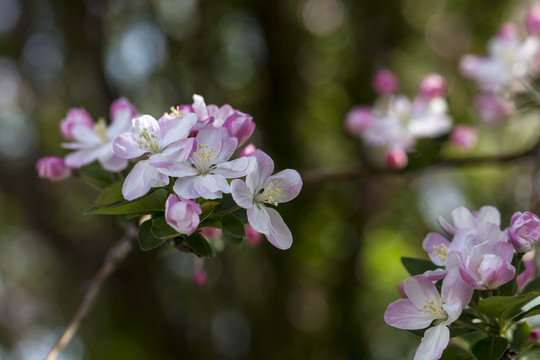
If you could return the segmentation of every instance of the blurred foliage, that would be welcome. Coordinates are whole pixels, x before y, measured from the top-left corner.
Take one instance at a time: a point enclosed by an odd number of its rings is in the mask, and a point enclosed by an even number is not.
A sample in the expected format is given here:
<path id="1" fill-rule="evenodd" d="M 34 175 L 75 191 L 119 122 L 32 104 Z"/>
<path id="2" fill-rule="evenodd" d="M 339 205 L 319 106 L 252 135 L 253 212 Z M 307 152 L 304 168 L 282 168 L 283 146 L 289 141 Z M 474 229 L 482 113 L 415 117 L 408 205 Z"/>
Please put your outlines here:
<path id="1" fill-rule="evenodd" d="M 252 141 L 275 159 L 277 169 L 331 168 L 358 163 L 365 155 L 360 144 L 342 130 L 343 115 L 355 104 L 372 102 L 371 76 L 378 67 L 392 67 L 401 78 L 403 91 L 412 95 L 422 74 L 437 71 L 448 78 L 451 112 L 458 123 L 474 122 L 470 101 L 475 87 L 458 77 L 456 69 L 460 57 L 467 52 L 485 53 L 485 43 L 503 21 L 513 18 L 520 20 L 527 3 L 507 0 L 416 0 L 388 1 L 316 0 L 289 1 L 207 0 L 0 0 L 0 247 L 0 359 L 42 359 L 73 314 L 89 281 L 122 231 L 112 217 L 81 214 L 97 196 L 97 190 L 77 179 L 53 184 L 37 179 L 33 165 L 40 155 L 63 155 L 58 125 L 69 107 L 84 107 L 95 117 L 106 115 L 110 101 L 125 95 L 143 112 L 158 116 L 171 106 L 191 102 L 192 93 L 202 94 L 209 103 L 228 104 L 252 115 L 258 126 Z M 381 317 L 387 305 L 398 297 L 397 284 L 408 275 L 398 259 L 402 256 L 424 257 L 420 244 L 427 232 L 438 231 L 436 220 L 440 214 L 448 219 L 451 209 L 463 205 L 475 209 L 487 204 L 499 207 L 505 224 L 515 210 L 537 210 L 535 164 L 520 162 L 506 166 L 488 165 L 461 169 L 433 167 L 409 174 L 306 185 L 297 200 L 279 207 L 294 236 L 293 248 L 283 253 L 265 242 L 254 248 L 227 247 L 218 257 L 205 261 L 210 284 L 198 288 L 190 281 L 195 258 L 165 245 L 150 252 L 135 251 L 110 279 L 75 339 L 62 354 L 61 359 L 381 359 L 411 358 L 418 341 L 413 335 L 385 325 Z M 498 129 L 483 129 L 476 155 L 518 150 L 537 140 L 538 120 L 534 113 Z M 444 155 L 465 156 L 443 146 Z"/>

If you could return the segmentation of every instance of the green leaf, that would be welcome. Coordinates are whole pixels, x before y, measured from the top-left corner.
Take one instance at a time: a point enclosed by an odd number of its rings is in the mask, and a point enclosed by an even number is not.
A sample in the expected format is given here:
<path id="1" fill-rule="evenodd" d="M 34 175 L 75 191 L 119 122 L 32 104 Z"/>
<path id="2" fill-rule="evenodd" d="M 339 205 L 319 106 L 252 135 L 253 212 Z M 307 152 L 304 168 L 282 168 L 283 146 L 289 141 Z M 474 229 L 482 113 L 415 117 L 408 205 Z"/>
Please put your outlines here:
<path id="1" fill-rule="evenodd" d="M 245 231 L 243 223 L 235 216 L 230 213 L 222 216 L 221 219 L 223 236 L 224 240 L 234 245 L 238 245 L 242 243 L 245 235 Z"/>
<path id="2" fill-rule="evenodd" d="M 212 214 L 216 206 L 219 205 L 219 202 L 211 201 L 206 201 L 200 205 L 202 212 L 200 216 L 199 215 L 200 221 L 200 222 L 204 221 L 206 218 Z"/>
<path id="3" fill-rule="evenodd" d="M 215 256 L 214 250 L 210 243 L 202 236 L 198 233 L 194 233 L 194 234 L 185 238 L 186 244 L 198 255 L 204 257 L 211 257 Z"/>
<path id="4" fill-rule="evenodd" d="M 210 227 L 217 228 L 221 229 L 222 227 L 221 218 L 222 217 L 216 214 L 212 214 L 205 219 L 205 220 L 200 223 L 199 228 L 204 227 Z"/>
<path id="5" fill-rule="evenodd" d="M 522 320 L 522 319 L 537 315 L 540 315 L 540 305 L 537 305 L 525 312 L 521 313 L 513 319 L 516 321 Z"/>
<path id="6" fill-rule="evenodd" d="M 151 231 L 152 225 L 152 221 L 149 220 L 142 223 L 139 228 L 138 237 L 140 247 L 143 251 L 147 251 L 155 248 L 159 246 L 167 240 L 163 239 L 159 239 L 154 236 Z"/>
<path id="7" fill-rule="evenodd" d="M 429 270 L 433 270 L 438 267 L 430 261 L 426 260 L 406 257 L 401 258 L 402 263 L 411 276 L 422 274 Z"/>
<path id="8" fill-rule="evenodd" d="M 182 236 L 178 232 L 168 225 L 164 217 L 159 217 L 152 219 L 151 233 L 158 239 L 167 239 L 179 236 Z"/>
<path id="9" fill-rule="evenodd" d="M 103 190 L 101 192 L 94 204 L 97 208 L 98 207 L 110 206 L 116 203 L 120 202 L 124 200 L 122 193 L 122 188 L 123 182 L 119 181 L 107 187 Z"/>
<path id="10" fill-rule="evenodd" d="M 530 326 L 526 323 L 522 323 L 522 324 L 517 325 L 513 332 L 512 339 L 511 348 L 519 352 L 525 343 L 529 334 L 530 334 L 531 330 Z"/>
<path id="11" fill-rule="evenodd" d="M 102 186 L 106 186 L 112 184 L 116 179 L 114 174 L 105 170 L 97 164 L 93 164 L 77 169 L 77 173 L 84 179 L 91 182 Z"/>
<path id="12" fill-rule="evenodd" d="M 462 347 L 454 343 L 451 343 L 444 351 L 440 360 L 476 360 L 476 359 L 469 351 Z"/>
<path id="13" fill-rule="evenodd" d="M 525 286 L 525 287 L 521 292 L 521 294 L 524 294 L 533 291 L 539 290 L 540 288 L 540 276 L 537 277 Z"/>
<path id="14" fill-rule="evenodd" d="M 529 292 L 529 293 L 517 296 L 494 296 L 484 299 L 479 302 L 478 308 L 483 314 L 503 320 L 511 318 L 519 314 L 523 306 L 539 295 L 537 291 Z"/>
<path id="15" fill-rule="evenodd" d="M 168 193 L 165 189 L 159 189 L 151 193 L 138 199 L 131 201 L 126 201 L 110 206 L 94 206 L 86 210 L 83 214 L 101 214 L 110 215 L 133 214 L 146 214 L 159 211 L 164 211 L 165 203 Z"/>
<path id="16" fill-rule="evenodd" d="M 476 343 L 472 347 L 472 353 L 476 356 L 478 360 L 500 360 L 503 355 L 508 347 L 508 342 L 505 338 L 499 337 L 489 337 L 481 340 Z"/>

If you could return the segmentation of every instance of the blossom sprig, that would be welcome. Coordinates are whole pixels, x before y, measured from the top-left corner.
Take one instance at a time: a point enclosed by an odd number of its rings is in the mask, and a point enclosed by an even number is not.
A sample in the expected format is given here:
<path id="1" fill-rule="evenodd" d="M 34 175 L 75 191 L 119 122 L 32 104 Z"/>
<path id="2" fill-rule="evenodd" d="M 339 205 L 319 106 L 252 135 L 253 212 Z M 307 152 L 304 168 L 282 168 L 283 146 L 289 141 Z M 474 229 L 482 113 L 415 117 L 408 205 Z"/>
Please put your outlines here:
<path id="1" fill-rule="evenodd" d="M 364 106 L 357 106 L 351 109 L 345 118 L 345 127 L 350 134 L 360 137 L 368 147 L 383 149 L 386 163 L 390 168 L 404 168 L 408 162 L 407 152 L 413 149 L 418 139 L 439 137 L 449 132 L 452 126 L 452 119 L 447 112 L 447 103 L 445 98 L 446 84 L 444 78 L 437 74 L 429 74 L 421 80 L 418 91 L 413 100 L 402 94 L 397 94 L 398 85 L 396 76 L 388 70 L 382 70 L 374 76 L 373 85 L 379 97 L 372 107 Z"/>
<path id="2" fill-rule="evenodd" d="M 474 101 L 474 105 L 481 121 L 487 125 L 498 125 L 518 110 L 520 104 L 516 101 L 519 94 L 526 94 L 536 102 L 540 102 L 540 96 L 535 87 L 535 82 L 538 78 L 540 70 L 540 9 L 539 4 L 535 4 L 525 14 L 521 33 L 517 25 L 509 22 L 501 26 L 498 32 L 489 41 L 487 45 L 487 54 L 483 56 L 468 54 L 461 59 L 459 69 L 462 76 L 475 82 L 480 90 Z"/>
<path id="3" fill-rule="evenodd" d="M 402 262 L 412 277 L 404 281 L 402 294 L 405 298 L 391 303 L 386 310 L 384 317 L 386 323 L 397 328 L 414 331 L 426 329 L 413 359 L 434 360 L 440 359 L 448 345 L 461 347 L 460 352 L 471 352 L 478 360 L 497 359 L 509 359 L 540 351 L 540 345 L 534 335 L 538 333 L 537 324 L 528 320 L 538 313 L 538 306 L 527 305 L 540 296 L 540 278 L 535 262 L 529 259 L 535 256 L 535 248 L 540 240 L 540 218 L 531 212 L 515 213 L 507 229 L 501 230 L 501 215 L 495 207 L 486 206 L 474 213 L 463 207 L 453 210 L 451 223 L 440 217 L 439 222 L 445 234 L 429 233 L 423 241 L 423 247 L 431 261 L 402 257 Z M 461 336 L 470 332 L 477 332 L 475 337 Z M 460 342 L 450 342 L 453 337 L 462 337 Z M 528 341 L 516 341 L 517 337 Z"/>
<path id="4" fill-rule="evenodd" d="M 297 171 L 288 169 L 271 176 L 275 164 L 268 155 L 251 144 L 241 148 L 255 130 L 255 124 L 251 116 L 229 106 L 206 105 L 203 96 L 195 95 L 193 104 L 176 106 L 157 119 L 147 114 L 141 114 L 125 99 L 119 99 L 111 105 L 111 121 L 109 125 L 101 117 L 96 123 L 84 109 L 70 109 L 60 126 L 61 133 L 68 142 L 62 147 L 75 150 L 63 157 L 47 157 L 40 159 L 36 165 L 39 176 L 54 181 L 66 179 L 70 173 L 89 176 L 105 186 L 94 205 L 86 210 L 85 214 L 100 214 L 119 215 L 128 220 L 143 219 L 139 229 L 139 244 L 143 250 L 150 250 L 167 242 L 184 251 L 192 252 L 201 257 L 212 257 L 221 246 L 213 246 L 217 238 L 236 245 L 247 243 L 256 244 L 263 234 L 276 248 L 287 249 L 292 245 L 292 234 L 275 207 L 296 197 L 301 190 L 302 181 Z M 195 271 L 203 271 L 201 262 Z M 207 235 L 220 233 L 218 237 Z M 92 164 L 97 159 L 99 166 Z"/>

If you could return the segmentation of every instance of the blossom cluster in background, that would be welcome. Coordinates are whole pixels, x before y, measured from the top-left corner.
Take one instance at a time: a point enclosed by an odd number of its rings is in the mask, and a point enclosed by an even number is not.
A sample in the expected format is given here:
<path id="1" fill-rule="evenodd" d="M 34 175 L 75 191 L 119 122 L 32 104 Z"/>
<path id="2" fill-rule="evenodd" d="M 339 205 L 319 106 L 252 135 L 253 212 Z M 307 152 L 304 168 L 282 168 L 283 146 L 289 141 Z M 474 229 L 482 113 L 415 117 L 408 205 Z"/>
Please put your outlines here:
<path id="1" fill-rule="evenodd" d="M 526 32 L 526 37 L 521 34 L 517 25 L 510 23 L 505 23 L 488 43 L 486 56 L 472 55 L 465 55 L 461 60 L 459 68 L 462 75 L 476 83 L 480 91 L 474 99 L 474 106 L 481 121 L 487 125 L 494 125 L 499 124 L 515 112 L 521 104 L 516 101 L 519 94 L 527 94 L 537 103 L 540 99 L 534 83 L 538 78 L 540 67 L 540 5 L 535 4 L 527 12 L 524 19 L 524 25 Z"/>
<path id="2" fill-rule="evenodd" d="M 514 214 L 507 229 L 501 230 L 501 218 L 498 209 L 487 205 L 476 212 L 471 212 L 463 206 L 452 211 L 452 222 L 438 218 L 445 235 L 430 232 L 423 241 L 423 247 L 432 263 L 427 265 L 420 260 L 404 259 L 404 264 L 413 276 L 403 282 L 402 293 L 406 297 L 389 304 L 384 317 L 388 324 L 401 329 L 416 330 L 427 328 L 414 359 L 438 360 L 453 337 L 469 331 L 479 331 L 482 335 L 469 348 L 480 359 L 478 352 L 485 351 L 484 343 L 497 341 L 498 345 L 495 350 L 492 344 L 488 347 L 490 351 L 500 352 L 498 359 L 505 354 L 531 351 L 535 342 L 520 344 L 510 343 L 505 337 L 517 329 L 527 332 L 526 336 L 536 333 L 534 327 L 540 325 L 530 321 L 535 310 L 522 311 L 522 307 L 540 295 L 540 280 L 533 260 L 535 247 L 540 239 L 540 217 L 528 212 Z"/>
<path id="3" fill-rule="evenodd" d="M 54 181 L 66 179 L 71 174 L 84 173 L 84 167 L 97 161 L 103 170 L 117 174 L 118 181 L 111 182 L 103 191 L 95 205 L 87 213 L 123 215 L 133 218 L 144 215 L 151 215 L 151 219 L 144 222 L 139 233 L 141 248 L 147 250 L 171 239 L 177 247 L 194 252 L 200 256 L 213 256 L 212 241 L 223 239 L 234 244 L 241 244 L 245 239 L 249 245 L 257 245 L 263 233 L 276 248 L 287 249 L 292 245 L 292 234 L 275 207 L 296 197 L 301 190 L 302 182 L 298 171 L 289 169 L 274 173 L 274 161 L 265 153 L 250 144 L 242 148 L 254 131 L 255 125 L 251 116 L 229 106 L 206 105 L 203 97 L 195 94 L 193 104 L 174 107 L 158 119 L 146 114 L 139 114 L 135 107 L 124 98 L 114 101 L 110 108 L 110 123 L 101 117 L 96 121 L 82 108 L 70 109 L 60 124 L 60 132 L 67 142 L 62 146 L 73 151 L 63 157 L 46 157 L 39 160 L 36 165 L 39 176 Z M 204 283 L 201 266 L 195 270 L 194 283 Z"/>

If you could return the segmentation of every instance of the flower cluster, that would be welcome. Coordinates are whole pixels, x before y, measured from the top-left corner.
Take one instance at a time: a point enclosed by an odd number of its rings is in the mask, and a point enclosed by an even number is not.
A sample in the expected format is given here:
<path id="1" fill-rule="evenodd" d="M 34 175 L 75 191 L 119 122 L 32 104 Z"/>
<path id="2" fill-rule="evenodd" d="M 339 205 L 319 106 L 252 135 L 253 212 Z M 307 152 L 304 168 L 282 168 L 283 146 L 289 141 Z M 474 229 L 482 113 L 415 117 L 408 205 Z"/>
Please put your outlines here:
<path id="1" fill-rule="evenodd" d="M 513 214 L 508 230 L 501 230 L 501 215 L 495 207 L 485 206 L 477 212 L 471 212 L 463 206 L 452 211 L 452 224 L 439 217 L 439 223 L 444 232 L 444 236 L 438 233 L 429 233 L 423 241 L 423 247 L 432 262 L 427 271 L 422 260 L 404 258 L 404 264 L 413 276 L 403 283 L 404 298 L 389 304 L 384 316 L 386 323 L 399 329 L 416 330 L 427 328 L 415 355 L 415 359 L 437 360 L 450 342 L 451 330 L 464 332 L 477 330 L 484 333 L 480 341 L 487 337 L 490 341 L 496 338 L 499 343 L 500 359 L 505 352 L 516 351 L 505 338 L 507 333 L 515 329 L 518 323 L 528 317 L 521 307 L 539 295 L 539 284 L 526 287 L 537 274 L 533 261 L 523 261 L 524 254 L 532 252 L 540 239 L 540 218 L 529 212 Z M 472 350 L 483 348 L 472 344 Z"/>
<path id="2" fill-rule="evenodd" d="M 49 157 L 40 159 L 36 166 L 40 177 L 56 180 L 66 179 L 71 173 L 84 173 L 83 167 L 97 160 L 103 170 L 119 174 L 125 180 L 112 183 L 104 190 L 100 199 L 87 213 L 126 215 L 131 218 L 142 215 L 151 215 L 151 219 L 142 224 L 138 239 L 143 249 L 153 248 L 168 239 L 175 239 L 177 247 L 190 250 L 201 256 L 211 256 L 213 251 L 207 239 L 209 231 L 222 233 L 222 237 L 232 243 L 241 243 L 248 233 L 249 243 L 256 244 L 262 233 L 278 249 L 288 249 L 292 243 L 292 234 L 275 208 L 279 204 L 294 199 L 301 191 L 302 181 L 297 171 L 289 169 L 273 174 L 275 164 L 268 155 L 251 144 L 241 148 L 254 132 L 255 124 L 251 116 L 228 106 L 207 105 L 202 97 L 195 94 L 193 104 L 174 107 L 158 119 L 146 114 L 141 114 L 125 99 L 116 100 L 110 107 L 110 125 L 102 117 L 95 122 L 84 109 L 71 109 L 60 125 L 61 134 L 68 142 L 62 146 L 73 151 L 63 158 Z M 242 219 L 250 224 L 246 232 Z M 104 198 L 114 200 L 109 203 L 103 203 Z"/>
<path id="3" fill-rule="evenodd" d="M 460 61 L 460 71 L 463 76 L 475 82 L 481 90 L 475 99 L 474 104 L 480 118 L 486 125 L 495 125 L 504 120 L 515 111 L 515 96 L 520 93 L 534 93 L 534 80 L 538 77 L 540 68 L 540 5 L 536 4 L 525 15 L 524 23 L 527 33 L 526 37 L 521 36 L 516 25 L 512 23 L 508 23 L 502 26 L 497 33 L 488 43 L 488 52 L 486 56 L 466 55 Z"/>
<path id="4" fill-rule="evenodd" d="M 387 70 L 381 70 L 374 77 L 373 84 L 375 91 L 380 95 L 373 107 L 357 106 L 350 110 L 345 119 L 345 127 L 350 134 L 360 137 L 369 146 L 383 149 L 388 167 L 401 168 L 406 166 L 408 161 L 407 152 L 413 148 L 417 139 L 438 137 L 449 132 L 452 126 L 452 119 L 447 113 L 447 104 L 445 99 L 446 85 L 444 78 L 436 74 L 430 74 L 424 77 L 420 83 L 418 93 L 413 100 L 401 94 L 397 94 L 398 82 L 394 74 Z"/>

